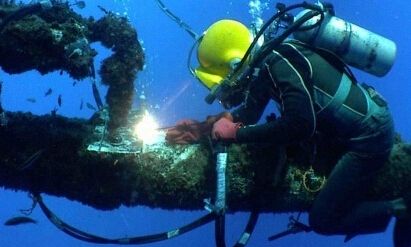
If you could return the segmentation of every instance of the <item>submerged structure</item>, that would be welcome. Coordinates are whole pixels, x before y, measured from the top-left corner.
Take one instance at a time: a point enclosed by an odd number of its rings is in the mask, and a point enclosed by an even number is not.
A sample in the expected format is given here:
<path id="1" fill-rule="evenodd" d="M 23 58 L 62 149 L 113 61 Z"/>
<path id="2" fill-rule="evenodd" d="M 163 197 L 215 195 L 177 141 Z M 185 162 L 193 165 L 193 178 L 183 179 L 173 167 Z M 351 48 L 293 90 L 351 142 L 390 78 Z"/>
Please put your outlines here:
<path id="1" fill-rule="evenodd" d="M 26 113 L 7 113 L 9 124 L 0 128 L 1 163 L 0 170 L 0 185 L 8 189 L 40 192 L 75 200 L 98 209 L 111 210 L 123 205 L 129 206 L 138 205 L 169 209 L 203 209 L 203 198 L 215 197 L 215 159 L 208 142 L 192 145 L 177 145 L 173 146 L 162 143 L 138 146 L 138 143 L 130 144 L 135 151 L 131 152 L 101 152 L 87 150 L 88 145 L 99 139 L 100 135 L 94 131 L 95 124 L 87 121 L 56 116 L 36 116 Z M 307 210 L 328 174 L 338 154 L 338 149 L 325 142 L 318 146 L 318 157 L 315 163 L 310 163 L 309 147 L 298 147 L 283 149 L 273 146 L 249 145 L 229 145 L 228 150 L 227 179 L 228 188 L 227 193 L 229 211 L 248 211 L 256 207 L 265 212 L 281 212 Z M 411 165 L 411 145 L 402 142 L 398 139 L 392 152 L 391 157 L 385 168 L 381 170 L 367 196 L 371 199 L 388 199 L 400 196 L 410 187 Z M 41 137 L 42 143 L 37 142 Z"/>
<path id="2" fill-rule="evenodd" d="M 111 210 L 123 205 L 129 206 L 140 205 L 169 209 L 203 209 L 203 199 L 213 197 L 216 189 L 215 160 L 212 147 L 207 140 L 195 145 L 169 145 L 163 142 L 147 145 L 136 140 L 131 135 L 129 120 L 139 118 L 141 113 L 130 113 L 131 104 L 137 72 L 144 66 L 144 55 L 137 39 L 137 31 L 124 19 L 104 10 L 106 15 L 99 20 L 83 18 L 74 12 L 67 3 L 56 1 L 54 5 L 45 9 L 41 8 L 28 14 L 25 10 L 34 6 L 6 4 L 0 6 L 0 18 L 2 22 L 0 29 L 0 66 L 6 73 L 15 74 L 34 69 L 44 74 L 54 71 L 66 71 L 72 78 L 79 79 L 93 76 L 92 65 L 96 51 L 90 47 L 90 43 L 99 41 L 106 47 L 113 50 L 113 54 L 104 61 L 98 71 L 104 84 L 109 86 L 107 97 L 109 116 L 107 127 L 109 132 L 127 139 L 127 143 L 113 152 L 106 151 L 103 146 L 104 132 L 100 127 L 106 125 L 103 118 L 97 116 L 91 121 L 65 118 L 54 114 L 37 116 L 27 113 L 3 112 L 0 127 L 0 186 L 9 189 L 49 194 L 75 200 L 98 209 Z M 308 210 L 316 194 L 321 188 L 340 153 L 341 147 L 320 139 L 317 143 L 317 155 L 313 160 L 311 143 L 285 148 L 269 145 L 228 145 L 227 184 L 227 204 L 229 212 L 258 210 L 264 212 L 283 212 Z M 398 138 L 389 161 L 380 172 L 367 195 L 368 199 L 389 199 L 401 196 L 411 185 L 411 146 Z M 98 148 L 89 148 L 93 144 Z"/>
<path id="3" fill-rule="evenodd" d="M 137 38 L 137 32 L 130 24 L 126 18 L 118 16 L 113 13 L 101 8 L 106 15 L 98 20 L 83 17 L 74 12 L 68 1 L 41 1 L 29 5 L 17 4 L 12 1 L 2 1 L 0 7 L 0 18 L 1 22 L 0 29 L 0 66 L 2 70 L 10 74 L 17 74 L 32 70 L 36 70 L 43 75 L 55 71 L 65 71 L 74 79 L 79 80 L 94 76 L 93 58 L 98 54 L 90 45 L 95 42 L 99 42 L 114 53 L 103 61 L 98 71 L 103 84 L 108 86 L 108 93 L 105 99 L 109 106 L 110 119 L 108 124 L 109 132 L 114 133 L 117 128 L 125 124 L 132 102 L 134 87 L 134 83 L 138 71 L 142 69 L 144 64 L 144 55 L 140 44 Z"/>

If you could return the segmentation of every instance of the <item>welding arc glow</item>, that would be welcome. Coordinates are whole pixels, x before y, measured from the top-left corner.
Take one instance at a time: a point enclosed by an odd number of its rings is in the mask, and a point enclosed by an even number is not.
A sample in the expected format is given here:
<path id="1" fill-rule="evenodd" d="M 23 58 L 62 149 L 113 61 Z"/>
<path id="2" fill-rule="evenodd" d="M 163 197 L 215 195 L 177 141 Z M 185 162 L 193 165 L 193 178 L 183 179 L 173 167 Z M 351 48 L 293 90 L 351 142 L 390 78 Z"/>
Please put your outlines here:
<path id="1" fill-rule="evenodd" d="M 157 123 L 151 115 L 146 111 L 141 121 L 135 125 L 134 131 L 134 135 L 137 136 L 138 139 L 142 140 L 144 144 L 151 144 L 155 143 L 159 133 L 157 129 L 159 128 Z"/>

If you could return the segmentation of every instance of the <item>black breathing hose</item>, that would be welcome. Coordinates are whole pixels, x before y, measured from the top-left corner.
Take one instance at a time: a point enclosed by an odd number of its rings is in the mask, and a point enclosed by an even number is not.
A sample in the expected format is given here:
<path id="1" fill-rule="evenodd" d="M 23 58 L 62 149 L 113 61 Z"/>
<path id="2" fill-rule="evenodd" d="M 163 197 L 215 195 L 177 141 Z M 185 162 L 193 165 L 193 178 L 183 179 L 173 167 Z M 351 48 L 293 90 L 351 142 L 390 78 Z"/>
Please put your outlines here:
<path id="1" fill-rule="evenodd" d="M 311 9 L 312 10 L 317 11 L 317 14 L 313 15 L 309 18 L 305 18 L 303 22 L 299 21 L 304 18 L 298 19 L 298 26 L 295 26 L 296 22 L 295 22 L 279 37 L 272 40 L 281 39 L 280 43 L 288 36 L 293 32 L 297 30 L 304 22 L 317 15 L 321 13 L 321 20 L 314 25 L 308 26 L 300 31 L 308 30 L 315 27 L 317 25 L 322 21 L 324 14 L 320 6 L 315 5 L 304 2 L 299 4 L 295 4 L 285 8 L 274 15 L 264 24 L 256 35 L 256 36 L 240 62 L 232 74 L 236 74 L 246 62 L 251 53 L 259 39 L 265 32 L 268 27 L 277 19 L 282 16 L 283 16 L 288 12 L 294 9 L 299 8 Z M 292 27 L 294 30 L 289 31 Z M 284 33 L 288 33 L 285 37 Z M 294 29 L 293 27 L 298 27 Z"/>

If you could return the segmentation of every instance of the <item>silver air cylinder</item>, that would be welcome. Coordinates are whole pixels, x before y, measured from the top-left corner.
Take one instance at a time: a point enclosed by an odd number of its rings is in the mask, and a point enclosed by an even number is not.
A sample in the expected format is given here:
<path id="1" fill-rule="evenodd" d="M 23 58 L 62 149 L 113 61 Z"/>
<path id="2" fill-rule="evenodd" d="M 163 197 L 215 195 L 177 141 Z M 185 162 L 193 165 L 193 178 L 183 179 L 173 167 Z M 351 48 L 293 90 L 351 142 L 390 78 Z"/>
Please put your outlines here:
<path id="1" fill-rule="evenodd" d="M 294 33 L 294 38 L 298 40 L 316 47 L 326 49 L 338 55 L 343 61 L 349 65 L 374 75 L 381 77 L 388 73 L 394 62 L 396 55 L 396 44 L 390 40 L 351 23 L 347 22 L 326 12 L 324 19 L 320 25 L 314 28 L 304 31 L 299 31 Z M 314 24 L 320 20 L 320 16 L 318 15 L 305 22 L 302 27 L 309 26 Z M 310 10 L 304 10 L 295 17 L 297 19 L 301 17 Z"/>

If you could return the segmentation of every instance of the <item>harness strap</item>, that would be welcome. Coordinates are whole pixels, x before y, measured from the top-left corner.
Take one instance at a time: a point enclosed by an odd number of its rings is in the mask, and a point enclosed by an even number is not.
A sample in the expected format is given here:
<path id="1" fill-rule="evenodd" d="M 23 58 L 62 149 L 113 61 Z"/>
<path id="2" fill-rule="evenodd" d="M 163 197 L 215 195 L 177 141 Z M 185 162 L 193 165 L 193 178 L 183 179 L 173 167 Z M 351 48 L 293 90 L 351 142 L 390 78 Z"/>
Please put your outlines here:
<path id="1" fill-rule="evenodd" d="M 337 111 L 343 104 L 347 97 L 348 97 L 352 83 L 349 77 L 344 73 L 343 72 L 342 77 L 339 86 L 335 94 L 331 100 L 320 110 L 317 112 L 317 116 L 320 117 L 323 115 L 332 114 L 332 113 Z"/>

